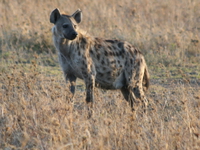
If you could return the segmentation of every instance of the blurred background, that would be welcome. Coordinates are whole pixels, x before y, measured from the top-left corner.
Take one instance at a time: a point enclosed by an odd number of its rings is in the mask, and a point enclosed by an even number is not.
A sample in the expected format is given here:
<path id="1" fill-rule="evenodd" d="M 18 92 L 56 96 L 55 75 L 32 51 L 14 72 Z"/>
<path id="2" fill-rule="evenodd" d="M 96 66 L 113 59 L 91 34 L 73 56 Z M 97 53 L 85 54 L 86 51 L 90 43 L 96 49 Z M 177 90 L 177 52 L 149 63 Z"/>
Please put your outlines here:
<path id="1" fill-rule="evenodd" d="M 40 1 L 36 0 L 22 0 L 24 1 L 16 0 L 1 0 L 0 10 L 1 9 L 0 19 L 1 21 L 0 40 L 1 44 L 0 57 L 9 57 L 14 49 L 17 54 L 20 50 L 21 59 L 27 59 L 22 57 L 24 55 L 28 55 L 27 52 L 34 51 L 38 53 L 47 53 L 51 50 L 54 54 L 56 50 L 52 47 L 51 30 L 52 25 L 49 21 L 49 15 L 54 8 L 58 8 L 62 11 L 71 14 L 79 8 L 83 11 L 83 20 L 80 26 L 90 34 L 93 36 L 125 40 L 131 43 L 140 49 L 144 53 L 149 66 L 165 65 L 163 67 L 169 67 L 182 66 L 191 68 L 199 64 L 200 51 L 199 47 L 200 29 L 200 3 L 196 0 L 167 0 L 169 1 L 159 0 L 125 0 L 121 1 L 113 0 L 108 1 L 100 0 L 83 0 L 79 1 L 75 0 L 71 1 L 67 0 L 44 0 Z"/>
<path id="2" fill-rule="evenodd" d="M 107 150 L 150 149 L 154 150 L 167 149 L 200 149 L 200 126 L 200 22 L 200 0 L 194 0 L 0 0 L 0 149 L 6 150 L 17 149 L 40 149 L 45 150 L 66 149 Z M 118 39 L 127 41 L 139 48 L 144 55 L 150 72 L 151 84 L 147 97 L 150 102 L 149 108 L 144 115 L 140 110 L 135 115 L 130 111 L 129 106 L 125 101 L 119 91 L 113 91 L 95 90 L 95 105 L 92 119 L 88 119 L 85 101 L 84 85 L 82 81 L 77 80 L 77 93 L 74 99 L 74 104 L 69 103 L 70 93 L 68 87 L 64 80 L 58 61 L 56 51 L 53 45 L 51 29 L 53 25 L 49 22 L 50 12 L 58 7 L 62 13 L 73 14 L 79 7 L 83 13 L 83 18 L 80 27 L 92 36 L 110 39 Z"/>

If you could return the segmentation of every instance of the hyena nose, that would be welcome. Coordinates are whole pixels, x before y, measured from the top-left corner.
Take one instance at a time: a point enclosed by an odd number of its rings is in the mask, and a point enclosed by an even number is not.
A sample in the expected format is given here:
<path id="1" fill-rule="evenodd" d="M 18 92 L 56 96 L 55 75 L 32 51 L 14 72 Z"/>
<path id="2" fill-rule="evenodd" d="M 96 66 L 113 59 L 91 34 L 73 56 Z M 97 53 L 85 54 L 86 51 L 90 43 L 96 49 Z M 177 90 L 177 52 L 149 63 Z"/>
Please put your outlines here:
<path id="1" fill-rule="evenodd" d="M 71 40 L 75 39 L 77 37 L 78 33 L 77 32 L 73 32 L 71 38 Z"/>
<path id="2" fill-rule="evenodd" d="M 76 33 L 75 31 L 72 35 L 75 37 L 78 35 L 77 31 Z"/>

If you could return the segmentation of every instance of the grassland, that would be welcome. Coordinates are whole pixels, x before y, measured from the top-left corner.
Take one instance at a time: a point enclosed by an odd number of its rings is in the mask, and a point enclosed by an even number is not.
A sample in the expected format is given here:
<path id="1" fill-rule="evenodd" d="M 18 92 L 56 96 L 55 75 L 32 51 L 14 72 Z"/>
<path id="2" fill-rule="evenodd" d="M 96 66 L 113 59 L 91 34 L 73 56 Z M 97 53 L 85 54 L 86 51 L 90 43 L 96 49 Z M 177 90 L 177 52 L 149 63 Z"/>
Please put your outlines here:
<path id="1" fill-rule="evenodd" d="M 22 0 L 0 0 L 0 78 L 0 149 L 7 150 L 15 149 L 20 150 L 56 150 L 77 150 L 81 149 L 94 150 L 172 150 L 200 150 L 200 8 L 199 0 L 125 0 L 121 1 L 107 0 L 76 0 L 72 1 L 66 0 Z M 56 52 L 52 44 L 51 31 L 52 24 L 49 23 L 49 14 L 55 7 L 68 13 L 72 13 L 79 7 L 83 12 L 83 21 L 80 26 L 92 35 L 102 37 L 125 40 L 139 48 L 145 56 L 151 77 L 151 86 L 147 96 L 150 102 L 147 112 L 143 114 L 140 109 L 134 115 L 119 91 L 107 91 L 96 89 L 94 112 L 92 118 L 88 119 L 85 101 L 84 85 L 82 81 L 78 81 L 77 90 L 73 104 L 69 102 L 70 93 L 58 64 Z"/>

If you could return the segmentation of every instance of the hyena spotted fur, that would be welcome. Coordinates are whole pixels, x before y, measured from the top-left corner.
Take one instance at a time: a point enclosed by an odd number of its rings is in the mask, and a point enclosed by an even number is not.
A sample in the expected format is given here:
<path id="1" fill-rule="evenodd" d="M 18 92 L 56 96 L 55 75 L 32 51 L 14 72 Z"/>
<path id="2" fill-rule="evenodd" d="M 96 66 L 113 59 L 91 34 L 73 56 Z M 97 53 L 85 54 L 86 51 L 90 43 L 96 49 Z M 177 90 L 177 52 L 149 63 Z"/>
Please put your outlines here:
<path id="1" fill-rule="evenodd" d="M 54 24 L 52 29 L 53 37 L 54 44 L 58 52 L 59 60 L 61 66 L 64 73 L 65 79 L 70 82 L 70 90 L 74 96 L 75 91 L 76 79 L 79 78 L 84 80 L 86 87 L 86 102 L 89 103 L 94 101 L 94 89 L 95 85 L 104 89 L 120 89 L 124 97 L 130 104 L 133 110 L 140 102 L 140 101 L 144 103 L 146 100 L 145 93 L 149 86 L 149 75 L 146 63 L 144 58 L 140 51 L 130 44 L 119 40 L 109 40 L 100 38 L 96 38 L 91 36 L 84 31 L 80 30 L 78 26 L 82 19 L 82 11 L 78 9 L 76 12 L 71 15 L 61 14 L 58 9 L 52 11 L 50 18 L 50 22 Z"/>

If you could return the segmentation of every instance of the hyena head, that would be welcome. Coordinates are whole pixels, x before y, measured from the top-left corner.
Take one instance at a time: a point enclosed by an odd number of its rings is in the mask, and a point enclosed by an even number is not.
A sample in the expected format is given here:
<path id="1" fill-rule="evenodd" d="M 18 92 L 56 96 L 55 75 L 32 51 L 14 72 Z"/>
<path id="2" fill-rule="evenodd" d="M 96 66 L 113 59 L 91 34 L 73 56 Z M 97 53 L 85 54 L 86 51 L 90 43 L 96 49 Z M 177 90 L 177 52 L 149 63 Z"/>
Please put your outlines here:
<path id="1" fill-rule="evenodd" d="M 58 9 L 54 9 L 56 10 L 53 10 L 50 16 L 50 22 L 54 24 L 55 24 L 55 28 L 53 28 L 54 32 L 62 38 L 65 38 L 69 40 L 73 40 L 77 37 L 78 33 L 76 32 L 77 26 L 81 21 L 82 19 L 82 13 L 80 9 L 79 9 L 74 13 L 70 16 L 69 15 L 61 14 L 60 13 Z"/>

